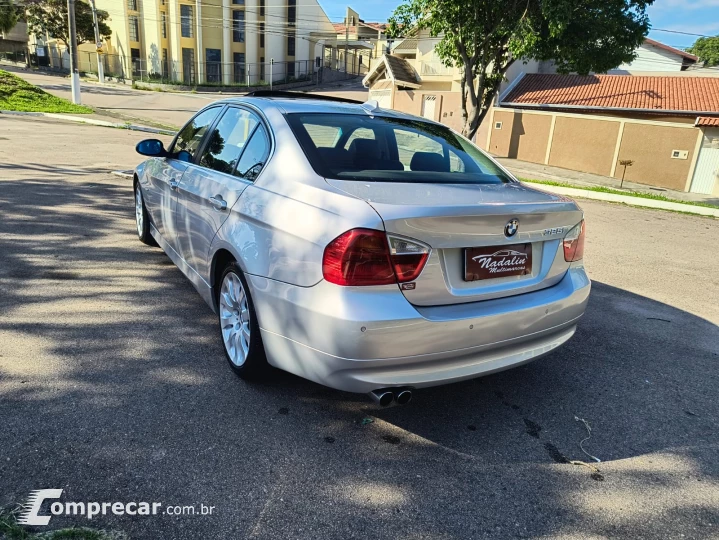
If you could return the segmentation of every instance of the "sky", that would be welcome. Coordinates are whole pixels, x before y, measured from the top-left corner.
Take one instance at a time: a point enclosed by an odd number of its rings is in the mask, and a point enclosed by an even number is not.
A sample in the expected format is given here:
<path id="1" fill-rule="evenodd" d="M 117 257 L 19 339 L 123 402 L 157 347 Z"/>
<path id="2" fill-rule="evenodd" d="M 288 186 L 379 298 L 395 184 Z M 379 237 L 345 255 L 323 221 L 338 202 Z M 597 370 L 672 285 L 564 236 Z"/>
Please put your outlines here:
<path id="1" fill-rule="evenodd" d="M 653 29 L 649 34 L 651 38 L 671 46 L 682 48 L 690 47 L 698 36 L 693 36 L 660 31 L 658 29 L 706 35 L 719 35 L 719 0 L 656 0 L 653 6 L 649 7 L 649 14 Z M 361 18 L 366 21 L 386 21 L 395 7 L 401 3 L 399 0 L 350 0 L 349 5 L 359 13 Z M 343 19 L 347 2 L 340 0 L 319 0 L 325 11 L 332 21 L 339 22 Z"/>

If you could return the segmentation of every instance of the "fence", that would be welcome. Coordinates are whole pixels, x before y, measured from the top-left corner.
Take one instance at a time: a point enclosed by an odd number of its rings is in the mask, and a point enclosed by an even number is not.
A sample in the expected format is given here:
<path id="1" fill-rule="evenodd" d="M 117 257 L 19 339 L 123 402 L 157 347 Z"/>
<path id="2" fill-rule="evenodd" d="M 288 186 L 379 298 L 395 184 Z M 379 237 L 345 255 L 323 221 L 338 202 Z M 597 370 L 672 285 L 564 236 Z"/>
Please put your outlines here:
<path id="1" fill-rule="evenodd" d="M 171 61 L 151 52 L 149 59 L 133 56 L 110 54 L 101 54 L 105 77 L 113 79 L 194 86 L 259 86 L 272 84 L 281 84 L 304 81 L 322 83 L 322 67 L 344 72 L 344 58 L 338 59 L 331 66 L 328 59 L 302 60 L 286 62 L 245 63 L 240 56 L 236 62 L 224 63 L 218 61 L 196 62 L 194 49 L 182 49 L 182 61 Z M 70 69 L 70 56 L 65 47 L 52 44 L 44 47 L 32 47 L 25 51 L 6 53 L 33 67 L 68 73 Z M 78 52 L 78 70 L 86 74 L 97 74 L 98 55 L 93 51 L 82 51 Z M 366 73 L 367 62 L 349 53 L 345 79 Z M 333 80 L 340 78 L 336 75 Z"/>

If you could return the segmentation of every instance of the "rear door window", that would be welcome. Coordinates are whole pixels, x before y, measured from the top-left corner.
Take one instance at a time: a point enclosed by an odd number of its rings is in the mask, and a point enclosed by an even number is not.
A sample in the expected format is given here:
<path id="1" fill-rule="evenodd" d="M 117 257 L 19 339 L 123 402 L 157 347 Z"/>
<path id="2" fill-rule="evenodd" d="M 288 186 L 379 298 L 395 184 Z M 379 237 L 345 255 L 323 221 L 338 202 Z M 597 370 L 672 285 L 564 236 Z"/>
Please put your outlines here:
<path id="1" fill-rule="evenodd" d="M 259 174 L 267 160 L 270 150 L 270 144 L 268 135 L 263 125 L 259 124 L 252 135 L 242 154 L 236 169 L 236 175 L 250 181 L 254 181 Z"/>

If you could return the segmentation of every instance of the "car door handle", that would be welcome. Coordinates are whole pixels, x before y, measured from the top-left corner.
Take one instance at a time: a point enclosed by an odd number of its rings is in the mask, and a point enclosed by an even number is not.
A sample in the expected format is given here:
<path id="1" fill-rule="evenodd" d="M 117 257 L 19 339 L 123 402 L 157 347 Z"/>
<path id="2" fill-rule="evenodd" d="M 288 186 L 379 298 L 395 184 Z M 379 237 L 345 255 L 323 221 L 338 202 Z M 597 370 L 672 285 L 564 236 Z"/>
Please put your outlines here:
<path id="1" fill-rule="evenodd" d="M 177 189 L 179 185 L 179 181 L 177 181 L 173 180 L 169 182 L 169 185 L 170 189 L 175 190 Z"/>
<path id="2" fill-rule="evenodd" d="M 210 197 L 209 201 L 212 204 L 214 208 L 221 211 L 226 209 L 227 207 L 227 201 L 223 200 L 221 196 L 217 195 L 218 196 Z"/>

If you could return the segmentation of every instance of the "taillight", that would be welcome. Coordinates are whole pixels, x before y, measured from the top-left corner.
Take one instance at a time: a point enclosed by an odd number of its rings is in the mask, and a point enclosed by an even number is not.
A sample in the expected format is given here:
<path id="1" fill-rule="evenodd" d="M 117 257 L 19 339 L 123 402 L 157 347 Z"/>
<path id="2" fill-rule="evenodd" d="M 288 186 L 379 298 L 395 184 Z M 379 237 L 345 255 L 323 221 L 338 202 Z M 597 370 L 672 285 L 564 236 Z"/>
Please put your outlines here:
<path id="1" fill-rule="evenodd" d="M 570 230 L 564 238 L 563 243 L 565 261 L 570 262 L 581 260 L 583 257 L 585 234 L 585 223 L 583 219 L 581 222 Z"/>
<path id="2" fill-rule="evenodd" d="M 387 235 L 389 242 L 391 260 L 393 264 L 394 271 L 397 277 L 397 281 L 401 283 L 415 280 L 420 274 L 429 256 L 430 251 L 429 247 L 407 239 L 391 235 Z"/>
<path id="3" fill-rule="evenodd" d="M 350 286 L 382 285 L 412 281 L 419 276 L 429 255 L 429 247 L 401 238 L 387 235 L 382 231 L 367 229 L 354 229 L 344 233 L 335 239 L 325 248 L 323 258 L 323 275 L 326 280 L 337 285 Z"/>

